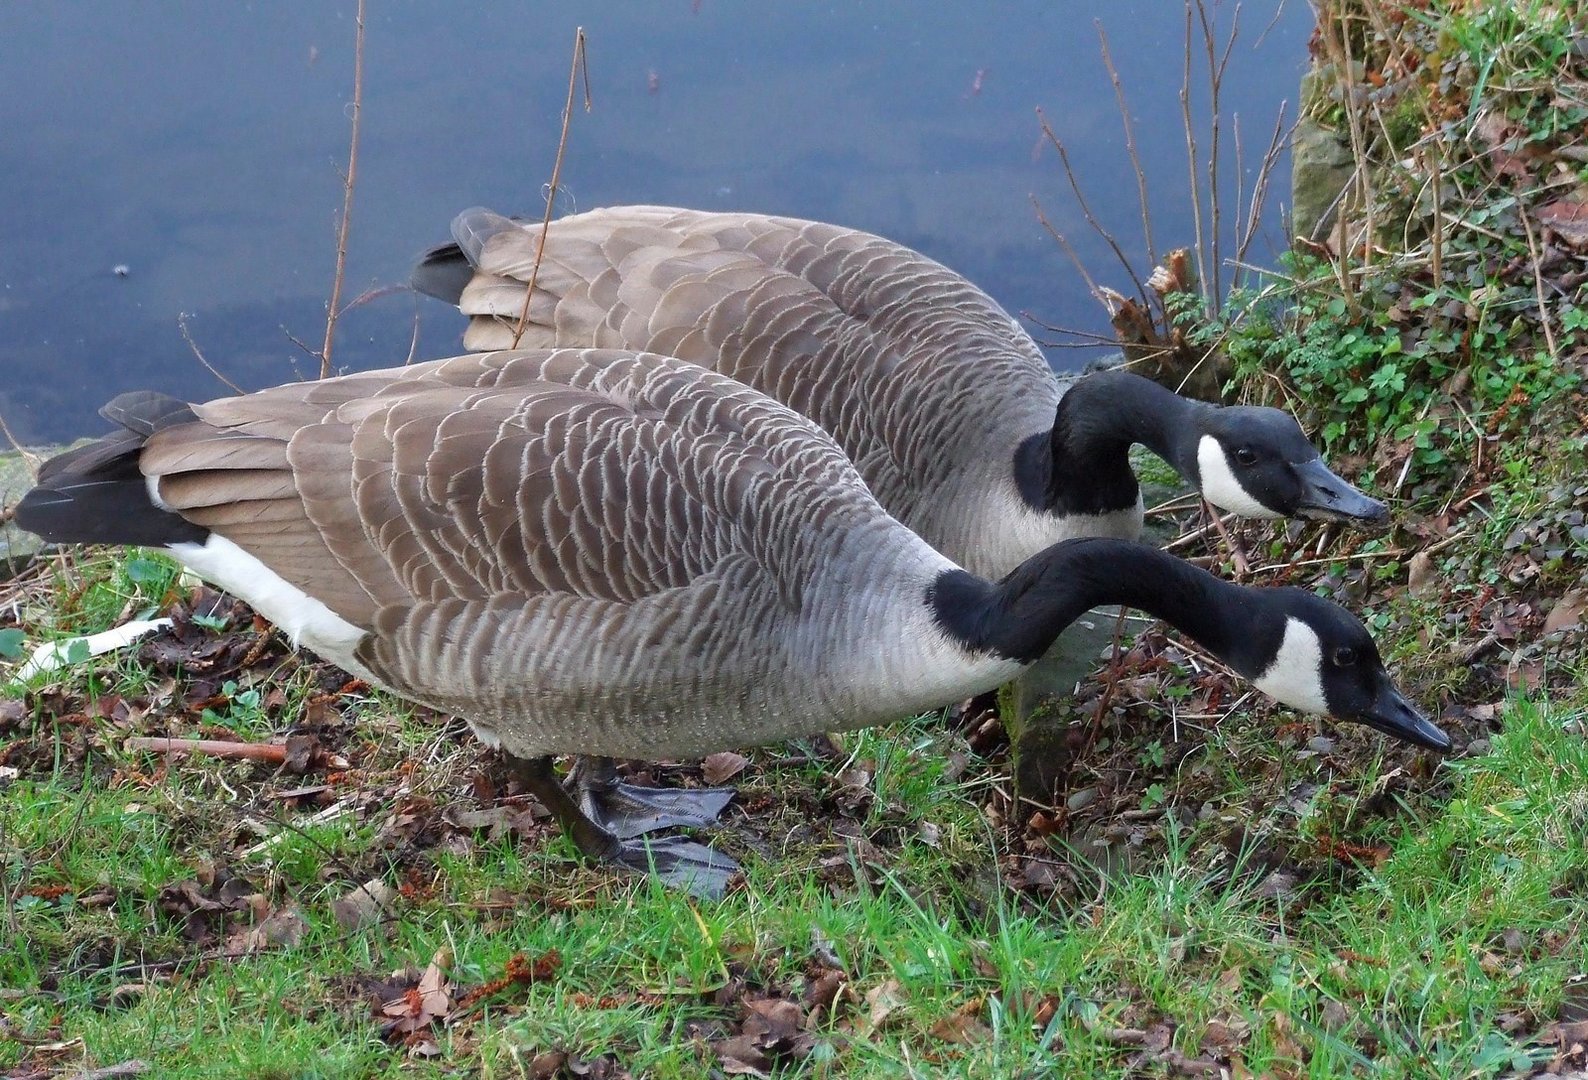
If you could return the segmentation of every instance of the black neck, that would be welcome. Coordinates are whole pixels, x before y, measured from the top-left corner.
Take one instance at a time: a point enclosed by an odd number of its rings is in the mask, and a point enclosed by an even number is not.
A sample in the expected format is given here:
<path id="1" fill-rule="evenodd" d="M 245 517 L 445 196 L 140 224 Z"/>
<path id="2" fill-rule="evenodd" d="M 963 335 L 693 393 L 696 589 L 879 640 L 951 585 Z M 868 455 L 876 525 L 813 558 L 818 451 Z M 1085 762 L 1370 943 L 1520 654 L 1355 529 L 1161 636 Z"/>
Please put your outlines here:
<path id="1" fill-rule="evenodd" d="M 968 650 L 993 653 L 1024 663 L 1034 662 L 1047 652 L 1058 635 L 1086 611 L 1101 604 L 1119 604 L 1142 610 L 1175 626 L 1247 678 L 1260 673 L 1271 658 L 1257 642 L 1278 639 L 1279 632 L 1266 633 L 1259 624 L 1271 618 L 1264 591 L 1230 583 L 1148 544 L 1114 539 L 1084 538 L 1061 542 L 1027 560 L 995 586 L 960 569 L 943 573 L 935 582 L 928 597 L 938 623 Z"/>
<path id="2" fill-rule="evenodd" d="M 1136 504 L 1139 489 L 1128 459 L 1129 446 L 1138 442 L 1148 447 L 1194 485 L 1198 480 L 1196 450 L 1200 434 L 1199 413 L 1211 406 L 1186 399 L 1143 377 L 1120 369 L 1090 374 L 1076 381 L 1060 399 L 1052 432 L 1031 437 L 1017 448 L 1014 465 L 1017 484 L 1028 506 L 1060 514 L 1096 514 L 1128 509 Z"/>

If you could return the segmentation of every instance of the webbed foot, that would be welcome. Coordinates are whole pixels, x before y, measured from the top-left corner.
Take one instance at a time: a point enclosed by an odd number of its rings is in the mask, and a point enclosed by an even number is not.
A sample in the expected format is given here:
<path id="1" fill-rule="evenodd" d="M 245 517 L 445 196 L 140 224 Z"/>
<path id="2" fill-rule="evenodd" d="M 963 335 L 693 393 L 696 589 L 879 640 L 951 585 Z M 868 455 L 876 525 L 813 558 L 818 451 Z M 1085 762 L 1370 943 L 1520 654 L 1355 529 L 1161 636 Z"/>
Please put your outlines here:
<path id="1" fill-rule="evenodd" d="M 585 857 L 653 875 L 668 886 L 680 887 L 701 898 L 718 899 L 740 867 L 735 860 L 708 847 L 680 837 L 634 838 L 643 832 L 673 824 L 706 824 L 713 821 L 734 793 L 727 789 L 698 789 L 687 791 L 639 788 L 601 780 L 610 777 L 610 761 L 597 758 L 587 759 L 594 782 L 580 775 L 575 778 L 581 797 L 577 800 L 559 783 L 549 757 L 528 759 L 509 757 L 523 784 L 549 809 Z M 597 797 L 594 815 L 579 805 L 587 801 L 586 791 L 627 801 L 635 791 L 645 796 L 613 811 L 602 808 Z M 615 816 L 616 823 L 634 831 L 619 833 L 607 821 Z M 681 801 L 666 796 L 686 796 Z"/>
<path id="2" fill-rule="evenodd" d="M 651 874 L 668 886 L 681 888 L 700 898 L 714 900 L 722 896 L 731 880 L 741 869 L 734 859 L 711 848 L 681 837 L 660 837 L 643 840 L 627 840 L 620 842 L 602 858 L 638 872 Z"/>
<path id="3" fill-rule="evenodd" d="M 619 782 L 610 758 L 580 757 L 571 774 L 580 808 L 587 817 L 620 839 L 626 840 L 668 827 L 698 827 L 714 824 L 735 793 L 733 788 L 676 789 L 642 787 Z"/>

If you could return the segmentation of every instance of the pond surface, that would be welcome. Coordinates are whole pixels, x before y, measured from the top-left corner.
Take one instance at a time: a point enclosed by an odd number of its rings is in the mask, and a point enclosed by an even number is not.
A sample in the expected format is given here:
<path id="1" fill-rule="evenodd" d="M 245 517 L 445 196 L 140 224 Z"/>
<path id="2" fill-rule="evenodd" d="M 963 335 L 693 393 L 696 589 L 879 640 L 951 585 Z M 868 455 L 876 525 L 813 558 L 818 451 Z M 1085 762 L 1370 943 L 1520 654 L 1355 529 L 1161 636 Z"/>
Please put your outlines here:
<path id="1" fill-rule="evenodd" d="M 344 298 L 404 281 L 415 255 L 447 237 L 450 217 L 471 204 L 538 217 L 555 152 L 575 25 L 586 26 L 593 111 L 574 115 L 558 211 L 632 201 L 789 214 L 862 227 L 919 248 L 972 278 L 1012 311 L 1092 333 L 1107 333 L 1107 319 L 1031 208 L 1033 193 L 1103 283 L 1125 283 L 1106 247 L 1085 227 L 1052 148 L 1039 145 L 1038 105 L 1068 145 L 1094 209 L 1145 267 L 1135 184 L 1092 20 L 1103 19 L 1132 108 L 1160 249 L 1192 239 L 1180 105 L 1185 23 L 1180 0 L 1054 0 L 954 6 L 911 3 L 735 4 L 726 0 L 494 4 L 486 11 L 447 4 L 369 0 L 363 130 Z M 23 441 L 58 440 L 105 429 L 94 408 L 122 389 L 150 387 L 201 400 L 227 391 L 195 361 L 177 326 L 180 312 L 211 363 L 247 388 L 285 381 L 318 368 L 287 335 L 319 347 L 333 272 L 352 80 L 353 3 L 127 3 L 121 0 L 64 0 L 0 7 L 0 348 L 6 367 L 0 412 Z M 1240 114 L 1251 172 L 1283 100 L 1294 100 L 1312 17 L 1306 3 L 1246 11 L 1224 88 L 1224 112 Z M 441 304 L 393 291 L 358 306 L 341 323 L 333 359 L 343 369 L 402 363 L 419 313 L 421 359 L 454 353 L 462 321 Z M 1079 367 L 1092 353 L 1057 350 L 1055 367 Z"/>

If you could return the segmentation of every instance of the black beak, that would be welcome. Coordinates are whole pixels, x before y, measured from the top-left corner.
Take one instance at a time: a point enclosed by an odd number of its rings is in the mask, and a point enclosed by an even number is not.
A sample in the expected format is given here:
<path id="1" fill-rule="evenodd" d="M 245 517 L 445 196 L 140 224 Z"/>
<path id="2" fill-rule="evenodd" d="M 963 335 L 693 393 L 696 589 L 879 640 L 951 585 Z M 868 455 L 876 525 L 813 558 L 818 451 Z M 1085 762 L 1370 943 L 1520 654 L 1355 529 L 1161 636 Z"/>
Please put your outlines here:
<path id="1" fill-rule="evenodd" d="M 1297 508 L 1299 516 L 1310 519 L 1342 521 L 1371 531 L 1381 531 L 1389 526 L 1389 511 L 1385 504 L 1367 496 L 1337 476 L 1318 457 L 1292 466 L 1303 489 Z"/>
<path id="2" fill-rule="evenodd" d="M 1383 733 L 1419 747 L 1440 752 L 1448 752 L 1451 748 L 1451 740 L 1443 731 L 1428 720 L 1402 696 L 1400 692 L 1386 679 L 1368 710 L 1346 718 L 1365 724 Z"/>

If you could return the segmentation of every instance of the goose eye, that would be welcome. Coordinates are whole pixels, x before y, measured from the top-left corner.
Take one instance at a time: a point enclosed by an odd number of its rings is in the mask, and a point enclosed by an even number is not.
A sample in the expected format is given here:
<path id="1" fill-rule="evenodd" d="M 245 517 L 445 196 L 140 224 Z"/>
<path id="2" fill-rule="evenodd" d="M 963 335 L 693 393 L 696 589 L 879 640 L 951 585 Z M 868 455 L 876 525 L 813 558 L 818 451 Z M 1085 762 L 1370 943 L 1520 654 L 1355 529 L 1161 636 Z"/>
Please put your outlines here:
<path id="1" fill-rule="evenodd" d="M 1335 650 L 1332 659 L 1336 667 L 1344 668 L 1352 666 L 1356 663 L 1357 657 L 1356 651 L 1349 647 L 1343 647 Z"/>
<path id="2" fill-rule="evenodd" d="M 1235 455 L 1237 462 L 1243 465 L 1251 465 L 1256 463 L 1257 459 L 1257 455 L 1253 450 L 1248 447 L 1241 447 L 1236 450 Z"/>

